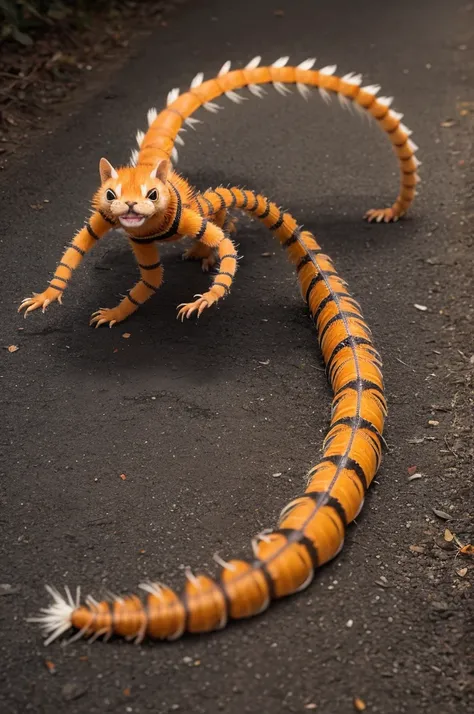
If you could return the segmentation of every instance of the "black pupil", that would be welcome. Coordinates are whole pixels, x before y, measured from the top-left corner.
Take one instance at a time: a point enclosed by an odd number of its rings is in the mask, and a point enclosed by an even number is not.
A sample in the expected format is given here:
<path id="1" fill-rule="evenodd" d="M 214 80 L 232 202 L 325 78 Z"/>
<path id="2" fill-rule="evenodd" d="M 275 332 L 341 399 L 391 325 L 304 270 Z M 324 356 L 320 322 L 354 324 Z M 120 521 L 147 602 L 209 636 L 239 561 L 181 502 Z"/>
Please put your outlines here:
<path id="1" fill-rule="evenodd" d="M 110 201 L 114 200 L 116 198 L 115 193 L 111 190 L 107 190 L 106 196 L 108 201 L 109 199 Z"/>
<path id="2" fill-rule="evenodd" d="M 148 195 L 148 197 L 149 199 L 155 201 L 157 197 L 157 193 L 156 190 L 152 190 Z"/>

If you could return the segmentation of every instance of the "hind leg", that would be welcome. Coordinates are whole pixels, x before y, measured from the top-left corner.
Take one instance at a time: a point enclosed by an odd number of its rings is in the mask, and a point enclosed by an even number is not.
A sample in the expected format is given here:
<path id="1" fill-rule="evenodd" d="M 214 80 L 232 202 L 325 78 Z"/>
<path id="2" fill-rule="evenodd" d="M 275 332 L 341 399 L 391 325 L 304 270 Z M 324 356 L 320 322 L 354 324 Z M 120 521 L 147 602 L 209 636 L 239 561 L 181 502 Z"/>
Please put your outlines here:
<path id="1" fill-rule="evenodd" d="M 215 266 L 217 262 L 217 253 L 216 249 L 210 247 L 200 241 L 197 241 L 181 255 L 183 260 L 201 260 L 201 265 L 203 272 L 207 272 Z M 236 232 L 236 221 L 231 217 L 229 217 L 227 210 L 223 209 L 217 212 L 210 220 L 225 232 L 231 234 Z"/>

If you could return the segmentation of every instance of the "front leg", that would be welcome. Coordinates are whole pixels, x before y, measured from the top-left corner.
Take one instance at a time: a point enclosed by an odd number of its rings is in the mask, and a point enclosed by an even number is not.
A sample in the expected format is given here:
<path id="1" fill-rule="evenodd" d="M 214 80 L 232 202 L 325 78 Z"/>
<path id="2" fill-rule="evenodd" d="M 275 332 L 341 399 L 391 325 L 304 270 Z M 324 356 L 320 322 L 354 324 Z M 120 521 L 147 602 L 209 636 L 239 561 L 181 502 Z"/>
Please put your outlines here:
<path id="1" fill-rule="evenodd" d="M 61 305 L 62 295 L 74 270 L 80 265 L 84 256 L 97 242 L 103 236 L 111 229 L 112 224 L 97 212 L 92 215 L 90 219 L 74 238 L 71 244 L 63 254 L 48 288 L 43 293 L 33 293 L 31 297 L 25 298 L 21 303 L 18 309 L 18 313 L 25 309 L 24 318 L 30 312 L 42 307 L 43 313 L 48 305 L 57 300 Z"/>
<path id="2" fill-rule="evenodd" d="M 140 245 L 130 241 L 133 250 L 140 270 L 141 278 L 118 305 L 113 308 L 102 308 L 93 313 L 90 323 L 96 327 L 108 323 L 109 327 L 124 320 L 135 311 L 155 293 L 163 282 L 163 268 L 161 264 L 158 251 L 155 245 Z"/>
<path id="3" fill-rule="evenodd" d="M 209 290 L 204 294 L 196 296 L 197 300 L 193 302 L 180 304 L 177 317 L 182 319 L 189 318 L 196 310 L 199 317 L 204 310 L 212 305 L 227 294 L 230 290 L 237 267 L 237 252 L 233 243 L 220 228 L 211 222 L 201 217 L 196 213 L 186 210 L 179 228 L 180 234 L 186 234 L 208 247 L 217 249 L 220 262 L 218 271 Z"/>

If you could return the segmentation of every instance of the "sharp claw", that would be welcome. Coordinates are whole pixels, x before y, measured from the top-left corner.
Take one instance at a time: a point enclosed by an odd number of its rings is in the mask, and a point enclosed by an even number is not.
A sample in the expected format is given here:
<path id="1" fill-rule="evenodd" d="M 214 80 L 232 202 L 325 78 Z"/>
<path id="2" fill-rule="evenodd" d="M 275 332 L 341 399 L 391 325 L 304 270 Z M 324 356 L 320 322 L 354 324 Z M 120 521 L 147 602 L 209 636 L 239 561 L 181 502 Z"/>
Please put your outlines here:
<path id="1" fill-rule="evenodd" d="M 110 328 L 112 328 L 115 323 L 116 325 L 117 320 L 112 320 L 111 322 L 110 320 L 109 327 Z"/>
<path id="2" fill-rule="evenodd" d="M 34 303 L 27 308 L 24 314 L 25 319 L 27 315 L 27 314 L 35 309 L 36 309 L 37 305 Z"/>
<path id="3" fill-rule="evenodd" d="M 383 220 L 383 214 L 379 215 L 378 215 L 376 219 L 376 222 L 379 223 Z"/>
<path id="4" fill-rule="evenodd" d="M 46 299 L 43 304 L 42 309 L 42 311 L 44 314 L 47 307 L 51 302 L 51 300 L 50 299 Z"/>
<path id="5" fill-rule="evenodd" d="M 95 327 L 97 328 L 101 325 L 109 321 L 105 318 L 102 318 L 98 320 Z"/>

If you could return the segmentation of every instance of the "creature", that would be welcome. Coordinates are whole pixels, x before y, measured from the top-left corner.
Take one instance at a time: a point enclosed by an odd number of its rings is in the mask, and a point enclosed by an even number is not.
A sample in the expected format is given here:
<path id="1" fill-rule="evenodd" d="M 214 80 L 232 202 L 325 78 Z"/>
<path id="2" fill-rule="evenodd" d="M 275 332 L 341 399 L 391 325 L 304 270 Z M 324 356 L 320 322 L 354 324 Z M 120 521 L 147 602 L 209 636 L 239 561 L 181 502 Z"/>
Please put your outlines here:
<path id="1" fill-rule="evenodd" d="M 245 98 L 235 90 L 246 87 L 259 98 L 264 94 L 262 84 L 272 84 L 282 95 L 294 84 L 305 100 L 314 86 L 326 102 L 336 93 L 343 107 L 366 111 L 387 132 L 400 162 L 401 190 L 392 207 L 367 211 L 367 221 L 396 221 L 405 214 L 415 196 L 418 162 L 409 130 L 401 123 L 402 116 L 390 108 L 392 98 L 376 97 L 380 86 L 364 86 L 360 75 L 335 76 L 335 66 L 312 70 L 315 60 L 306 60 L 296 67 L 287 67 L 287 56 L 264 68 L 258 56 L 243 69 L 232 71 L 227 61 L 215 79 L 204 82 L 202 74 L 196 75 L 188 92 L 170 91 L 166 108 L 159 114 L 154 108 L 148 111 L 149 132 L 136 134 L 140 152 L 133 151 L 130 166 L 116 169 L 104 158 L 100 163 L 101 185 L 93 199 L 94 213 L 64 254 L 46 291 L 25 299 L 19 307 L 27 313 L 60 300 L 72 273 L 86 254 L 111 228 L 123 227 L 138 263 L 141 279 L 115 308 L 97 310 L 90 324 L 112 326 L 129 316 L 158 289 L 164 277 L 156 243 L 191 237 L 195 242 L 185 257 L 202 259 L 203 270 L 218 266 L 210 289 L 192 301 L 178 306 L 178 318 L 199 314 L 230 292 L 237 266 L 237 252 L 228 232 L 234 229 L 227 212 L 238 208 L 259 219 L 273 232 L 295 266 L 300 288 L 314 322 L 333 394 L 330 428 L 324 441 L 322 460 L 310 470 L 306 490 L 283 509 L 276 528 L 260 533 L 252 542 L 253 560 L 235 559 L 227 562 L 215 556 L 222 569 L 217 578 L 187 572 L 187 581 L 181 596 L 162 583 L 148 582 L 139 586 L 147 593 L 144 601 L 134 594 L 98 602 L 89 595 L 81 605 L 79 588 L 74 596 L 66 586 L 64 598 L 55 588 L 47 587 L 54 602 L 33 620 L 43 625 L 47 645 L 72 627 L 78 631 L 72 638 L 120 635 L 139 642 L 145 637 L 174 640 L 186 632 L 204 632 L 224 627 L 228 619 L 253 616 L 265 610 L 271 600 L 300 591 L 311 583 L 315 569 L 335 557 L 343 546 L 345 530 L 362 508 L 365 492 L 376 474 L 381 460 L 386 405 L 380 359 L 358 305 L 311 233 L 300 228 L 294 218 L 267 198 L 248 189 L 219 187 L 200 194 L 170 167 L 170 159 L 177 160 L 175 142 L 183 143 L 179 134 L 185 124 L 194 128 L 198 120 L 191 115 L 201 106 L 214 113 L 220 109 L 214 100 L 222 94 L 238 104 Z"/>

